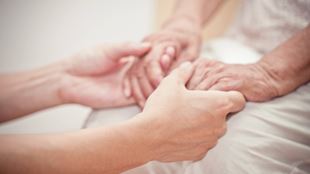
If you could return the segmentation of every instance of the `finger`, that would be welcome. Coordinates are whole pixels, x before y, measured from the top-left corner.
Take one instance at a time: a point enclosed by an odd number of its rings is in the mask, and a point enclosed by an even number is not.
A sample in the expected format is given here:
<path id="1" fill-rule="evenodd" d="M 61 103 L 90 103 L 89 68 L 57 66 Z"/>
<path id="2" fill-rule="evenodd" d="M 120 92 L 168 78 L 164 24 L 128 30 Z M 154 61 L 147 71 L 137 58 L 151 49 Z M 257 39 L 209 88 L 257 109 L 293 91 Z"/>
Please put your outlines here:
<path id="1" fill-rule="evenodd" d="M 161 58 L 160 63 L 161 61 L 161 65 L 165 71 L 166 72 L 167 72 L 171 65 L 173 60 L 176 59 L 176 49 L 174 47 L 170 46 L 166 48 L 164 53 Z"/>
<path id="2" fill-rule="evenodd" d="M 136 77 L 138 77 L 139 85 L 142 90 L 143 94 L 145 98 L 146 100 L 150 94 L 154 91 L 154 89 L 149 80 L 146 76 L 144 72 L 146 71 L 141 72 L 143 73 L 138 73 L 140 74 Z"/>
<path id="3" fill-rule="evenodd" d="M 124 57 L 131 56 L 141 57 L 142 56 L 146 54 L 151 48 L 151 44 L 146 42 L 144 43 L 124 43 L 116 45 L 114 45 L 107 49 L 106 52 L 107 57 L 112 58 L 110 59 L 118 60 Z"/>
<path id="4" fill-rule="evenodd" d="M 170 55 L 166 54 L 165 54 L 161 57 L 160 62 L 160 63 L 162 67 L 165 71 L 166 72 L 167 72 L 172 62 L 172 59 Z"/>
<path id="5" fill-rule="evenodd" d="M 147 70 L 146 68 L 147 75 L 150 80 L 151 84 L 155 87 L 157 87 L 162 79 L 164 78 L 164 72 L 162 70 L 160 65 L 158 61 L 152 61 L 150 62 L 149 63 Z"/>
<path id="6" fill-rule="evenodd" d="M 223 91 L 213 91 L 209 90 L 207 91 L 193 90 L 195 91 L 191 91 L 191 93 L 201 97 L 201 98 L 206 101 L 204 102 L 210 104 L 210 107 L 215 109 L 214 110 L 213 112 L 214 116 L 219 116 L 223 117 L 218 123 L 219 125 L 223 123 L 225 120 L 228 113 L 231 113 L 239 111 L 244 107 L 245 103 L 245 99 L 241 93 L 236 91 L 227 91 L 229 92 Z M 214 126 L 217 127 L 217 125 Z"/>
<path id="7" fill-rule="evenodd" d="M 215 90 L 226 91 L 237 90 L 240 85 L 240 81 L 239 80 L 235 80 L 225 81 L 222 80 L 216 83 L 211 87 L 210 86 L 209 90 Z"/>
<path id="8" fill-rule="evenodd" d="M 175 40 L 171 40 L 169 41 L 164 41 L 159 43 L 162 47 L 163 49 L 164 47 L 164 52 L 163 50 L 162 54 L 166 54 L 170 56 L 172 59 L 176 59 L 179 55 L 181 51 L 181 47 L 182 47 L 180 43 L 178 42 L 180 41 Z"/>
<path id="9" fill-rule="evenodd" d="M 185 50 L 181 52 L 179 56 L 176 60 L 176 61 L 173 62 L 170 69 L 172 69 L 170 70 L 174 69 L 184 62 L 187 61 L 191 61 L 195 59 L 190 57 L 192 56 L 189 56 L 186 52 L 186 50 Z"/>
<path id="10" fill-rule="evenodd" d="M 142 90 L 140 87 L 138 80 L 135 76 L 132 76 L 130 82 L 131 80 L 131 85 L 132 85 L 131 87 L 132 91 L 132 95 L 135 100 L 140 107 L 143 107 L 146 100 L 144 97 Z"/>
<path id="11" fill-rule="evenodd" d="M 183 85 L 185 89 L 185 85 L 188 81 L 192 75 L 194 70 L 192 63 L 188 62 L 184 62 L 177 68 L 170 73 L 165 80 L 168 81 L 177 82 L 179 84 Z"/>
<path id="12" fill-rule="evenodd" d="M 198 60 L 194 62 L 194 68 L 195 66 L 194 70 L 195 69 L 194 73 L 192 77 L 189 81 L 187 86 L 189 90 L 190 89 L 195 89 L 199 84 L 201 82 L 206 78 L 208 71 L 208 67 L 206 66 L 205 65 L 204 61 L 199 61 L 203 59 L 198 59 Z"/>
<path id="13" fill-rule="evenodd" d="M 246 101 L 244 97 L 240 92 L 236 91 L 228 91 L 230 92 L 226 92 L 230 102 L 229 113 L 237 112 L 243 109 L 245 105 Z"/>
<path id="14" fill-rule="evenodd" d="M 198 43 L 194 43 L 189 46 L 187 44 L 185 47 L 179 54 L 177 57 L 177 61 L 172 65 L 171 69 L 173 69 L 183 62 L 186 61 L 193 61 L 199 56 L 200 46 L 200 42 Z"/>
<path id="15" fill-rule="evenodd" d="M 175 58 L 176 54 L 176 49 L 174 47 L 170 46 L 166 48 L 165 53 L 170 56 L 170 57 Z"/>
<path id="16" fill-rule="evenodd" d="M 126 61 L 127 63 L 122 70 L 123 78 L 122 85 L 123 93 L 127 98 L 131 97 L 131 90 L 130 79 L 129 81 L 130 74 L 129 74 L 131 69 L 134 67 L 135 67 L 135 63 L 137 63 L 137 59 L 134 57 L 129 57 L 131 58 Z"/>
<path id="17" fill-rule="evenodd" d="M 130 85 L 129 78 L 126 76 L 123 81 L 123 92 L 126 98 L 130 98 L 131 96 L 131 89 Z"/>
<path id="18" fill-rule="evenodd" d="M 195 89 L 200 90 L 207 90 L 213 86 L 217 81 L 223 77 L 223 74 L 216 74 L 212 76 L 210 75 L 209 74 L 207 78 L 206 78 L 198 85 L 197 86 Z"/>

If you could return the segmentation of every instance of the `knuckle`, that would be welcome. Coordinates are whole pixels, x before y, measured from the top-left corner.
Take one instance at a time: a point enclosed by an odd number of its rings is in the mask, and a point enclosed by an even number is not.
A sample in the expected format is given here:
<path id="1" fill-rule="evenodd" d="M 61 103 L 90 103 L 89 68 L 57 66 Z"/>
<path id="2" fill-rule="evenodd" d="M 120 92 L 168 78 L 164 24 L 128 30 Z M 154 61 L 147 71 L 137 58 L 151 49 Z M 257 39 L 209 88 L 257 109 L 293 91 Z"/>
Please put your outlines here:
<path id="1" fill-rule="evenodd" d="M 225 135 L 227 128 L 225 123 L 223 126 L 216 131 L 217 137 L 221 137 Z"/>
<path id="2" fill-rule="evenodd" d="M 228 108 L 231 104 L 231 102 L 229 98 L 227 97 L 217 100 L 217 102 L 216 102 L 219 108 Z"/>

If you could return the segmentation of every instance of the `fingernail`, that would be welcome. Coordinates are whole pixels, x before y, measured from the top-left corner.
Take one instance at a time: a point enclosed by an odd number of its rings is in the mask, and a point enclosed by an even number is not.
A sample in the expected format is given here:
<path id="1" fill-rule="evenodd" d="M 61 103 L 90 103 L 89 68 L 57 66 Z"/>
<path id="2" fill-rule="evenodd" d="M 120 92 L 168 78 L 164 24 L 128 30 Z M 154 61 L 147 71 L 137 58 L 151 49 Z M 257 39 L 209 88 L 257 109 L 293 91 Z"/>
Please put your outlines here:
<path id="1" fill-rule="evenodd" d="M 167 70 L 169 68 L 170 62 L 170 56 L 166 54 L 164 54 L 161 59 L 161 62 L 164 69 Z"/>
<path id="2" fill-rule="evenodd" d="M 170 56 L 166 54 L 165 53 L 162 57 L 163 61 L 165 62 L 169 62 L 170 58 Z"/>
<path id="3" fill-rule="evenodd" d="M 168 47 L 166 50 L 166 54 L 167 52 L 170 56 L 174 57 L 175 52 L 175 48 L 173 47 Z"/>

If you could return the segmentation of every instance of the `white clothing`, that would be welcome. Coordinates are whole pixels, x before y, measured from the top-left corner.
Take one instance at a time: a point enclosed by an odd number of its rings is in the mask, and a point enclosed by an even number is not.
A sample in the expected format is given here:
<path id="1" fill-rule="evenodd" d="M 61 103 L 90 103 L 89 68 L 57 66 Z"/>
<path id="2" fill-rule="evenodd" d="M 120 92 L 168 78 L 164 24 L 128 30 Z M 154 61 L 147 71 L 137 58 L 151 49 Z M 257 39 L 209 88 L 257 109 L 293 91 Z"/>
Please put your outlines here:
<path id="1" fill-rule="evenodd" d="M 310 20 L 310 0 L 243 0 L 235 20 L 230 30 L 226 35 L 246 45 L 255 49 L 261 53 L 265 53 L 270 51 L 289 38 L 295 33 L 304 28 L 309 24 Z"/>
<path id="2" fill-rule="evenodd" d="M 207 155 L 203 160 L 194 163 L 190 162 L 168 163 L 152 162 L 124 173 L 127 174 L 224 174 L 228 173 L 239 174 L 281 173 L 294 174 L 303 174 L 310 173 L 310 82 L 295 91 L 285 96 L 263 103 L 247 103 L 245 109 L 228 120 L 228 129 L 226 134 L 220 139 L 218 143 Z M 235 40 L 221 39 L 213 41 L 206 45 L 202 51 L 203 57 L 209 57 L 216 58 L 227 63 L 251 63 L 256 61 L 265 53 L 271 50 L 289 38 L 295 33 L 308 25 L 310 18 L 310 0 L 245 0 L 232 27 L 226 34 L 227 38 L 232 38 Z M 110 109 L 94 111 L 86 122 L 85 127 L 95 127 L 107 124 L 113 124 L 130 118 L 140 111 L 137 107 L 131 106 L 118 109 Z"/>
<path id="3" fill-rule="evenodd" d="M 216 146 L 207 155 L 203 160 L 194 163 L 190 162 L 166 163 L 152 162 L 124 173 L 127 174 L 229 174 L 247 174 L 272 173 L 303 174 L 310 173 L 310 95 L 310 82 L 290 94 L 264 103 L 248 103 L 243 111 L 236 114 L 227 122 L 228 128 L 226 135 L 221 138 Z M 210 57 L 214 57 L 222 61 L 232 63 L 248 63 L 255 62 L 261 55 L 253 50 L 233 41 L 225 39 L 218 39 L 204 46 L 202 55 Z M 85 124 L 87 128 L 117 123 L 130 118 L 139 112 L 139 108 L 135 106 L 131 106 L 118 109 L 106 109 L 93 112 Z"/>

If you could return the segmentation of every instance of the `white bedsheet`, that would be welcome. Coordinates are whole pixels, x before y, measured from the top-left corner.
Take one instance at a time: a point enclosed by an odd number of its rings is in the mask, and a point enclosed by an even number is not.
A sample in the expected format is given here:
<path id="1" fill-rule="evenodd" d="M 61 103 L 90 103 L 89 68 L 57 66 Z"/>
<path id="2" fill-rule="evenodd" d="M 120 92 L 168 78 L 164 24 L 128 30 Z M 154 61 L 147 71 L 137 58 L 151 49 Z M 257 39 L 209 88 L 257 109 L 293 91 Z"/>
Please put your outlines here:
<path id="1" fill-rule="evenodd" d="M 228 120 L 228 129 L 226 134 L 219 141 L 215 148 L 210 151 L 203 160 L 194 163 L 189 161 L 172 163 L 151 162 L 147 164 L 124 173 L 129 174 L 190 174 L 222 174 L 226 173 L 241 174 L 271 173 L 304 174 L 310 174 L 310 82 L 290 94 L 265 103 L 254 103 L 248 102 L 244 110 L 236 114 Z M 215 58 L 228 63 L 249 63 L 257 61 L 260 56 L 257 52 L 240 44 L 228 39 L 218 39 L 205 45 L 202 52 L 203 57 Z M 85 127 L 96 127 L 119 122 L 130 118 L 140 111 L 137 106 L 133 106 L 121 108 L 93 111 L 86 122 Z"/>

